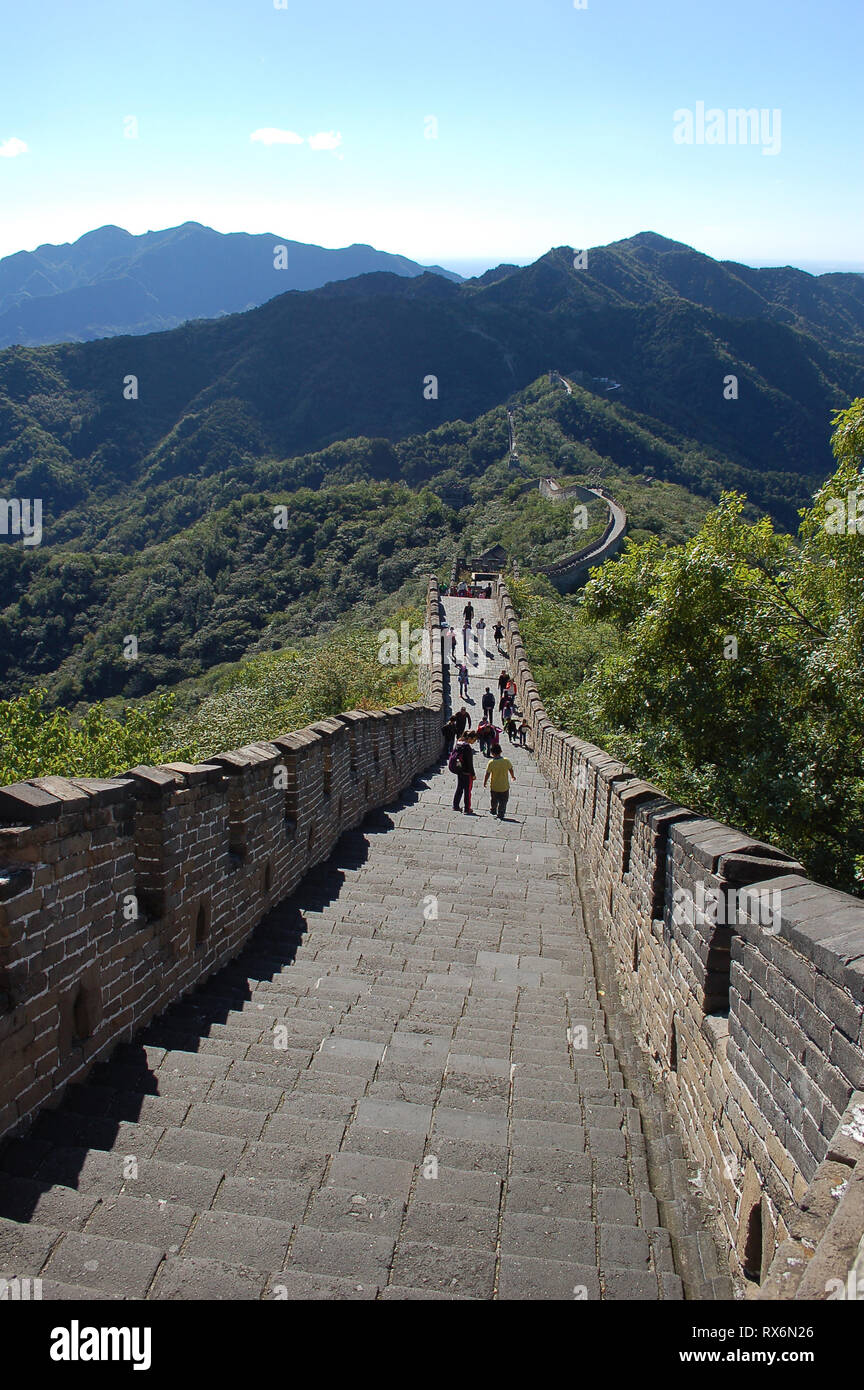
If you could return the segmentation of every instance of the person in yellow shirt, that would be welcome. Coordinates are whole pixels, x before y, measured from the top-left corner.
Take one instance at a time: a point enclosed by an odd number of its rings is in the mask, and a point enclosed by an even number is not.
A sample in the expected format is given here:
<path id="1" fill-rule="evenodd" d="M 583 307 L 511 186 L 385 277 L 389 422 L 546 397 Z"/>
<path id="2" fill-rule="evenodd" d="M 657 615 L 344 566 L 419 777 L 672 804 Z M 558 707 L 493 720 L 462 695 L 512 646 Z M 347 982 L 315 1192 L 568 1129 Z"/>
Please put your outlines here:
<path id="1" fill-rule="evenodd" d="M 490 785 L 491 799 L 491 814 L 496 815 L 503 820 L 505 816 L 511 780 L 515 780 L 515 771 L 510 760 L 502 756 L 500 744 L 495 744 L 492 749 L 492 756 L 487 766 L 483 786 Z"/>

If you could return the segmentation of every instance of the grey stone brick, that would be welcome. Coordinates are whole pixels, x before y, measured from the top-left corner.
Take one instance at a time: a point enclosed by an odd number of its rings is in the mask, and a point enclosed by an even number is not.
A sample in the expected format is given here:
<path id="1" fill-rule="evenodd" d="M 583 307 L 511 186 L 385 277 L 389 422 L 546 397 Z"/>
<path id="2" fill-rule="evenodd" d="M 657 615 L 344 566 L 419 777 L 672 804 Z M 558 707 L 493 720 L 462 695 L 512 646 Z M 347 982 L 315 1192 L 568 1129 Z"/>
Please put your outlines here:
<path id="1" fill-rule="evenodd" d="M 45 1269 L 46 1276 L 65 1282 L 120 1293 L 126 1298 L 143 1299 L 162 1259 L 162 1251 L 151 1245 L 70 1231 L 55 1249 Z"/>
<path id="2" fill-rule="evenodd" d="M 183 1256 L 239 1264 L 245 1268 L 271 1271 L 283 1266 L 294 1227 L 286 1223 L 259 1216 L 242 1215 L 235 1212 L 215 1211 L 203 1212 L 198 1218 L 183 1250 Z"/>
<path id="3" fill-rule="evenodd" d="M 596 1240 L 596 1227 L 589 1221 L 577 1221 L 554 1214 L 514 1213 L 505 1210 L 501 1233 L 502 1249 L 515 1255 L 542 1259 L 546 1258 L 570 1261 L 582 1265 L 593 1264 L 595 1260 Z"/>
<path id="4" fill-rule="evenodd" d="M 152 1297 L 161 1301 L 257 1301 L 261 1298 L 266 1276 L 259 1270 L 248 1270 L 234 1263 L 227 1264 L 209 1259 L 191 1259 L 171 1256 L 161 1265 L 153 1286 Z"/>
<path id="5" fill-rule="evenodd" d="M 650 1242 L 647 1232 L 634 1226 L 622 1225 L 607 1225 L 602 1227 L 600 1234 L 600 1263 L 605 1272 L 614 1268 L 635 1271 L 648 1268 L 650 1261 Z"/>
<path id="6" fill-rule="evenodd" d="M 406 1241 L 431 1243 L 451 1247 L 495 1251 L 498 1226 L 498 1213 L 496 1209 L 476 1203 L 455 1204 L 411 1201 L 405 1222 L 403 1237 Z"/>
<path id="7" fill-rule="evenodd" d="M 419 1290 L 427 1289 L 452 1295 L 461 1295 L 477 1299 L 488 1299 L 492 1297 L 495 1273 L 495 1254 L 479 1250 L 454 1248 L 432 1243 L 401 1241 L 397 1249 L 392 1268 L 392 1283 Z"/>
<path id="8" fill-rule="evenodd" d="M 499 1299 L 509 1300 L 600 1301 L 600 1286 L 597 1271 L 593 1266 L 580 1266 L 566 1261 L 502 1254 L 499 1287 Z"/>
<path id="9" fill-rule="evenodd" d="M 292 1244 L 289 1268 L 329 1277 L 346 1278 L 363 1283 L 386 1284 L 392 1257 L 394 1241 L 390 1237 L 362 1232 L 328 1232 L 306 1225 L 298 1227 Z"/>

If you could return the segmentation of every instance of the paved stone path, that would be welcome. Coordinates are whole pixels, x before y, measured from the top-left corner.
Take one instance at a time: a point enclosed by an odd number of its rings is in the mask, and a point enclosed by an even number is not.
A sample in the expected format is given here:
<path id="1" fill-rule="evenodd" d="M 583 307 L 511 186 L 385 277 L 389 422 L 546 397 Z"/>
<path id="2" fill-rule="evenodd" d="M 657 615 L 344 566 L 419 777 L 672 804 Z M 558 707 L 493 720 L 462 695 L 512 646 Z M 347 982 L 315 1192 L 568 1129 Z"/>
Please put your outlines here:
<path id="1" fill-rule="evenodd" d="M 419 780 L 397 805 L 370 818 L 257 931 L 240 958 L 112 1057 L 0 1155 L 0 1274 L 42 1277 L 44 1298 L 288 1299 L 677 1299 L 683 1295 L 649 1184 L 639 1115 L 605 1035 L 580 908 L 571 897 L 568 856 L 548 787 L 528 750 L 514 751 L 517 779 L 504 823 L 489 815 L 488 792 L 477 795 L 471 818 L 451 810 L 455 779 L 445 768 Z M 498 661 L 471 679 L 472 714 L 487 683 L 497 690 Z M 460 615 L 464 600 L 447 600 L 448 616 Z M 488 621 L 491 650 L 491 604 L 474 601 Z"/>

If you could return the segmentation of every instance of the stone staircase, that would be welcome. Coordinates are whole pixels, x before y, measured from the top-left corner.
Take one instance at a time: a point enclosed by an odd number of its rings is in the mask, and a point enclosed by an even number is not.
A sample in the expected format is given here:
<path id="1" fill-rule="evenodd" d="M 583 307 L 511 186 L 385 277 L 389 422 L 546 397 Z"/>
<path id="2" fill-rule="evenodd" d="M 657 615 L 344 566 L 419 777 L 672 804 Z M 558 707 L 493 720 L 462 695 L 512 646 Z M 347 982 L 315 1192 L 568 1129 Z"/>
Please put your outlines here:
<path id="1" fill-rule="evenodd" d="M 445 769 L 431 771 L 394 805 L 370 817 L 264 921 L 235 961 L 167 1011 L 132 1044 L 122 1046 L 0 1154 L 0 1275 L 42 1278 L 45 1299 L 680 1299 L 684 1294 L 650 1180 L 641 1116 L 609 1036 L 568 849 L 549 788 L 529 750 L 510 750 L 517 777 L 504 822 L 490 816 L 488 794 L 475 789 L 475 816 L 456 815 L 450 805 L 456 779 Z M 471 675 L 472 714 L 487 683 L 497 692 L 493 604 L 474 600 L 475 617 L 487 617 L 489 657 Z M 461 623 L 462 598 L 445 601 L 448 619 Z"/>

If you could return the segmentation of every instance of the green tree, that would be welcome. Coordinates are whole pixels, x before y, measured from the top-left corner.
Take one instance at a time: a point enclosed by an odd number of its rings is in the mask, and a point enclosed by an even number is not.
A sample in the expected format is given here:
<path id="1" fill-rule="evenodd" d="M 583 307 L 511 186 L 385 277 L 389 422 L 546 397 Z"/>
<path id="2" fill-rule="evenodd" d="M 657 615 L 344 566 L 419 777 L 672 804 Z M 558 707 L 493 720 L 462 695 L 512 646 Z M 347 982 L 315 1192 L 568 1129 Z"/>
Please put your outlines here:
<path id="1" fill-rule="evenodd" d="M 612 751 L 676 800 L 735 825 L 798 856 L 814 877 L 852 891 L 864 891 L 864 536 L 848 521 L 863 485 L 864 400 L 836 415 L 833 445 L 838 467 L 802 515 L 798 538 L 776 532 L 770 520 L 745 521 L 743 495 L 725 492 L 696 535 L 681 546 L 664 546 L 654 539 L 627 545 L 621 559 L 596 571 L 575 611 L 549 598 L 545 614 L 534 605 L 526 631 L 529 652 L 540 656 L 538 684 L 553 696 L 551 711 L 573 731 Z M 588 660 L 587 633 L 606 625 L 607 649 Z M 553 678 L 551 622 L 568 635 L 556 639 L 562 655 Z M 571 694 L 563 704 L 562 671 L 571 679 Z"/>

